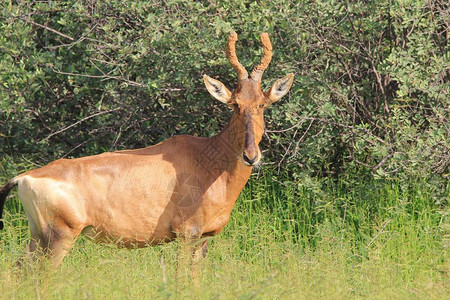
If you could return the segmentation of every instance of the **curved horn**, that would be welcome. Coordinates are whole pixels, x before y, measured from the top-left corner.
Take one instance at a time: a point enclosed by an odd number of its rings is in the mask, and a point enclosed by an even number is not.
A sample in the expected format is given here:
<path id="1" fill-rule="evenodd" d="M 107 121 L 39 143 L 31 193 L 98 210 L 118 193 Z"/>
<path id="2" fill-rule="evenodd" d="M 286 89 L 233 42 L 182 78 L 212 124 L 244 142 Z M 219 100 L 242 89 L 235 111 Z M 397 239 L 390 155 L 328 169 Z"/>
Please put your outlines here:
<path id="1" fill-rule="evenodd" d="M 248 72 L 239 62 L 236 54 L 235 45 L 238 38 L 237 33 L 233 31 L 229 34 L 226 50 L 226 55 L 230 63 L 237 73 L 239 82 L 240 81 L 246 79 L 248 79 Z"/>
<path id="2" fill-rule="evenodd" d="M 262 76 L 264 72 L 267 68 L 271 61 L 272 55 L 272 46 L 269 37 L 268 33 L 263 33 L 259 36 L 261 37 L 261 41 L 264 51 L 264 56 L 263 56 L 259 65 L 255 67 L 251 74 L 251 78 L 256 81 L 261 81 Z"/>

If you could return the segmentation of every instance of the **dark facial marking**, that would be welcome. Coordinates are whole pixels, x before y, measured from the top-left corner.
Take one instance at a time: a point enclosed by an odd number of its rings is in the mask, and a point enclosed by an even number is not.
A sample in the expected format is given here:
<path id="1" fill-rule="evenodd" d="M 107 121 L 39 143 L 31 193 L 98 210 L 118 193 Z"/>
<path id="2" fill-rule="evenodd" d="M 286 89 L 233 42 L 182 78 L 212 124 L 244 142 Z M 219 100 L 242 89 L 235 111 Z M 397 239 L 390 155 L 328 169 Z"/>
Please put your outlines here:
<path id="1" fill-rule="evenodd" d="M 255 143 L 254 134 L 254 127 L 251 113 L 249 111 L 245 111 L 244 113 L 245 117 L 245 140 L 244 149 L 254 150 L 255 149 L 251 149 L 256 147 Z"/>

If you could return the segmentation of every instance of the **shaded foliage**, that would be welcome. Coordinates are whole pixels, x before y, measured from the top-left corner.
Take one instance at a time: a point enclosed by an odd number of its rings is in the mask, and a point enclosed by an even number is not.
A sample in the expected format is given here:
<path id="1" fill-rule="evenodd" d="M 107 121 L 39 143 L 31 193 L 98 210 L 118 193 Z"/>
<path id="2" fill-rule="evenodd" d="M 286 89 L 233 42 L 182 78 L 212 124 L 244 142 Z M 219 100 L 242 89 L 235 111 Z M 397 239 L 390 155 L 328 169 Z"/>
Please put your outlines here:
<path id="1" fill-rule="evenodd" d="M 148 146 L 177 134 L 211 136 L 224 126 L 231 113 L 209 97 L 201 80 L 203 74 L 214 76 L 233 89 L 236 75 L 225 58 L 226 37 L 231 30 L 237 31 L 240 39 L 237 50 L 242 63 L 248 68 L 257 63 L 262 52 L 258 39 L 259 32 L 268 31 L 274 46 L 274 58 L 263 79 L 265 89 L 277 78 L 294 71 L 296 78 L 291 93 L 267 112 L 267 131 L 262 146 L 268 164 L 287 169 L 292 179 L 345 174 L 364 174 L 378 177 L 439 175 L 448 176 L 450 139 L 449 118 L 449 52 L 448 48 L 449 8 L 447 1 L 355 1 L 348 3 L 337 1 L 273 1 L 269 2 L 233 1 L 146 1 L 78 1 L 50 1 L 2 2 L 0 16 L 0 152 L 15 159 L 23 156 L 42 165 L 58 157 L 75 157 L 118 149 Z"/>

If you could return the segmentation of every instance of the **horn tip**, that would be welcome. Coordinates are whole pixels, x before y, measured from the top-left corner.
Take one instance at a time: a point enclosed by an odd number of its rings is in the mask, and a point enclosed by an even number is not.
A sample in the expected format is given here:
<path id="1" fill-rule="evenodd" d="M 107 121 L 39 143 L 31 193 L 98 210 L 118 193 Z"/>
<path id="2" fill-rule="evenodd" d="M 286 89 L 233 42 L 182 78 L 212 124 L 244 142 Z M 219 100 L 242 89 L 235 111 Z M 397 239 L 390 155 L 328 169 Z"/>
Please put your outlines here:
<path id="1" fill-rule="evenodd" d="M 261 42 L 264 44 L 266 43 L 270 43 L 270 41 L 269 34 L 266 32 L 262 33 L 260 35 Z"/>
<path id="2" fill-rule="evenodd" d="M 237 40 L 238 36 L 237 38 L 237 33 L 235 31 L 231 31 L 228 38 L 230 39 L 228 40 Z"/>
<path id="3" fill-rule="evenodd" d="M 262 43 L 264 47 L 266 47 L 270 50 L 272 50 L 272 46 L 270 41 L 269 34 L 266 32 L 265 32 L 260 35 L 261 40 L 261 44 Z"/>

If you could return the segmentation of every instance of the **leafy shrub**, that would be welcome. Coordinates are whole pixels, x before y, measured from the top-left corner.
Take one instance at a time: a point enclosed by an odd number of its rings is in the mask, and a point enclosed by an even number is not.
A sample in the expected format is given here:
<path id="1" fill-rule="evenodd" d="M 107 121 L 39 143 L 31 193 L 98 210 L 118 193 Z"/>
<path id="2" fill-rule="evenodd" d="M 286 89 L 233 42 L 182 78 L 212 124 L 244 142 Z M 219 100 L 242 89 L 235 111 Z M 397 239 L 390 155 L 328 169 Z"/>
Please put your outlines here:
<path id="1" fill-rule="evenodd" d="M 260 3 L 248 1 L 114 1 L 45 1 L 1 2 L 0 7 L 0 153 L 17 159 L 23 156 L 42 164 L 59 157 L 75 157 L 110 150 L 148 146 L 176 134 L 211 136 L 224 126 L 229 117 L 229 111 L 208 96 L 201 80 L 204 73 L 220 78 L 230 89 L 235 86 L 235 75 L 224 55 L 226 37 L 231 30 L 237 31 L 240 39 L 238 50 L 241 61 L 249 68 L 258 61 L 262 52 L 258 39 L 259 32 L 269 31 L 276 53 L 263 81 L 265 89 L 278 77 L 294 71 L 297 77 L 292 91 L 281 104 L 274 105 L 267 113 L 267 133 L 262 145 L 268 162 L 289 170 L 292 178 L 349 174 L 371 175 L 376 177 L 448 175 L 449 159 L 449 99 L 448 4 L 444 1 L 353 1 L 349 3 L 338 1 L 273 1 Z"/>

